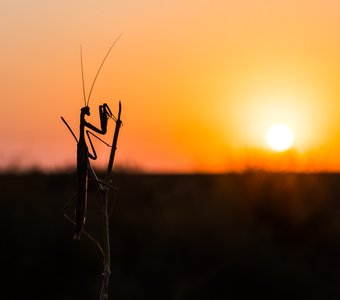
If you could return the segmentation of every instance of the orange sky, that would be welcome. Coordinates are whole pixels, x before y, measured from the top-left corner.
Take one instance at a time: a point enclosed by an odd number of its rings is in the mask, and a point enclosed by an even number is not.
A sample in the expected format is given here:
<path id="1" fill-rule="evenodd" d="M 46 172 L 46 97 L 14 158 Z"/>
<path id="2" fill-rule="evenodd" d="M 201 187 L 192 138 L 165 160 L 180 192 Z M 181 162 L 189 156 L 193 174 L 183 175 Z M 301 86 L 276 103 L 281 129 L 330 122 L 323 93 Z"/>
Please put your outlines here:
<path id="1" fill-rule="evenodd" d="M 167 171 L 176 172 L 223 171 L 242 170 L 249 167 L 276 170 L 286 169 L 303 171 L 318 170 L 340 170 L 340 100 L 340 2 L 333 0 L 283 1 L 267 0 L 249 1 L 178 0 L 164 1 L 155 0 L 79 1 L 13 1 L 5 0 L 0 3 L 1 66 L 0 70 L 1 100 L 0 122 L 1 156 L 0 168 L 27 168 L 33 166 L 50 170 L 74 164 L 76 152 L 74 140 L 60 120 L 62 114 L 77 132 L 78 126 L 79 110 L 83 104 L 80 66 L 79 45 L 83 46 L 85 84 L 88 89 L 105 52 L 119 34 L 124 33 L 109 57 L 99 77 L 90 102 L 93 123 L 98 124 L 97 113 L 98 105 L 106 101 L 115 112 L 120 99 L 123 105 L 123 122 L 117 155 L 117 163 L 130 168 L 152 172 Z M 273 123 L 287 123 L 294 131 L 296 144 L 292 150 L 282 154 L 270 153 L 265 144 L 265 130 Z M 104 164 L 108 155 L 105 147 L 97 144 L 100 157 L 98 164 Z"/>

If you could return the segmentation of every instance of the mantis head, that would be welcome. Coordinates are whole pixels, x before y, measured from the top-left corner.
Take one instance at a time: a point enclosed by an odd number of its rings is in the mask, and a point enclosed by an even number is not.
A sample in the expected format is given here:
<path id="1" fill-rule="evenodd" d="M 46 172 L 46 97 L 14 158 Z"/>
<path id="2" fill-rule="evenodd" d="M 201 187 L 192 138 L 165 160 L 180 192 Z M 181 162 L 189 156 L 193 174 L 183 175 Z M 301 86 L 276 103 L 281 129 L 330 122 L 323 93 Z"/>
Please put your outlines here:
<path id="1" fill-rule="evenodd" d="M 85 115 L 90 116 L 90 107 L 89 106 L 85 106 L 81 108 L 81 113 Z"/>

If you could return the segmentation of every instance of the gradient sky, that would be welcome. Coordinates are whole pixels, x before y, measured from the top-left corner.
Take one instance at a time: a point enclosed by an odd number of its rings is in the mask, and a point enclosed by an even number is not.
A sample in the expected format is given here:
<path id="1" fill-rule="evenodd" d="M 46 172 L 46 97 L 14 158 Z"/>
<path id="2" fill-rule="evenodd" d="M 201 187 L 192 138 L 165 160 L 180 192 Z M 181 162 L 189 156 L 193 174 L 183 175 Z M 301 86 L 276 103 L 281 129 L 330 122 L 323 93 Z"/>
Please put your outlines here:
<path id="1" fill-rule="evenodd" d="M 0 112 L 1 168 L 23 168 L 36 167 L 52 170 L 74 164 L 76 152 L 75 142 L 60 120 L 62 114 L 77 133 L 80 111 L 83 104 L 79 48 L 82 44 L 86 87 L 88 91 L 103 56 L 120 33 L 124 34 L 111 53 L 97 81 L 90 102 L 92 114 L 88 121 L 98 124 L 97 111 L 99 103 L 107 102 L 113 111 L 117 111 L 118 101 L 122 100 L 124 121 L 118 146 L 117 163 L 130 168 L 152 172 L 164 171 L 181 172 L 241 170 L 250 167 L 263 167 L 275 170 L 288 167 L 295 170 L 340 170 L 340 3 L 334 0 L 303 1 L 247 0 L 230 1 L 178 0 L 165 1 L 159 0 L 72 1 L 66 0 L 52 1 L 2 0 L 0 4 L 0 60 L 1 108 Z M 287 123 L 294 131 L 296 143 L 293 150 L 283 154 L 270 153 L 265 144 L 265 131 L 272 123 Z M 100 157 L 98 164 L 104 165 L 108 155 L 105 146 L 96 144 Z"/>

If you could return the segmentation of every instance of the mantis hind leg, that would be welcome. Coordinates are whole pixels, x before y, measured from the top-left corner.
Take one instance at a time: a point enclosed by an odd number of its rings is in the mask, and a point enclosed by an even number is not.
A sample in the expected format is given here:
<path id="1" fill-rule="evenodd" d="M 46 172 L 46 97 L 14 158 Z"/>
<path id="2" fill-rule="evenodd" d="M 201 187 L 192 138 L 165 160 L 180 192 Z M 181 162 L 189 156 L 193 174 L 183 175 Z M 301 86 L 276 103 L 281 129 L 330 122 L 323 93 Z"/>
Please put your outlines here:
<path id="1" fill-rule="evenodd" d="M 119 189 L 99 179 L 92 167 L 93 166 L 89 165 L 89 178 L 90 180 L 95 182 L 98 183 L 99 187 L 100 190 L 104 189 L 104 186 L 111 189 L 115 192 L 114 194 L 115 196 L 112 202 L 111 209 L 110 207 L 109 214 L 110 218 L 112 215 L 117 202 L 117 197 Z"/>
<path id="2" fill-rule="evenodd" d="M 65 216 L 66 212 L 66 211 L 74 199 L 75 199 L 77 194 L 75 192 L 74 194 L 66 203 L 63 207 L 60 212 Z"/>
<path id="3" fill-rule="evenodd" d="M 118 192 L 118 188 L 115 187 L 99 179 L 95 172 L 90 164 L 89 165 L 89 178 L 90 180 L 95 182 L 98 183 L 100 191 L 101 190 L 105 188 L 103 187 L 109 188 L 117 192 Z"/>
<path id="4" fill-rule="evenodd" d="M 62 209 L 61 212 L 66 219 L 75 226 L 76 226 L 76 221 L 69 216 L 66 212 L 72 202 L 73 201 L 74 201 L 77 195 L 75 192 L 74 194 L 66 203 Z M 82 233 L 83 234 L 97 245 L 98 248 L 102 255 L 104 255 L 104 252 L 99 242 L 91 235 L 85 230 L 83 230 Z"/>

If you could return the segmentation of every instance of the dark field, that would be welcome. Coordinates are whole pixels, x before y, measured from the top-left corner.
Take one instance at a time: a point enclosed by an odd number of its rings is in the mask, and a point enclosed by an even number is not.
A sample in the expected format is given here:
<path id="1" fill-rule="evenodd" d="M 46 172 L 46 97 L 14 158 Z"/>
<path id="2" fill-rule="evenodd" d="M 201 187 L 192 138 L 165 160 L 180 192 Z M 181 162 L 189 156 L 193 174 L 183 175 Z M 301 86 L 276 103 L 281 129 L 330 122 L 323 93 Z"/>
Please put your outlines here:
<path id="1" fill-rule="evenodd" d="M 112 269 L 110 299 L 173 300 L 196 299 L 340 299 L 340 175 L 324 174 L 313 175 L 250 173 L 242 175 L 136 175 L 120 174 L 113 177 L 114 185 L 121 189 L 111 221 Z M 95 244 L 84 236 L 80 241 L 73 241 L 74 227 L 59 213 L 62 207 L 75 191 L 75 176 L 71 174 L 45 175 L 36 173 L 18 175 L 0 174 L 1 208 L 0 212 L 1 232 L 0 260 L 2 277 L 0 283 L 2 299 L 98 299 L 101 281 L 102 261 Z M 94 184 L 90 184 L 89 209 L 86 229 L 100 238 L 100 219 L 99 196 Z"/>

